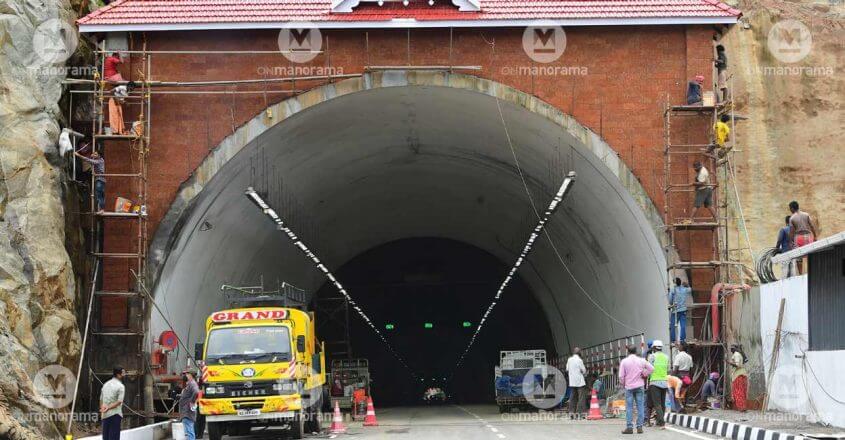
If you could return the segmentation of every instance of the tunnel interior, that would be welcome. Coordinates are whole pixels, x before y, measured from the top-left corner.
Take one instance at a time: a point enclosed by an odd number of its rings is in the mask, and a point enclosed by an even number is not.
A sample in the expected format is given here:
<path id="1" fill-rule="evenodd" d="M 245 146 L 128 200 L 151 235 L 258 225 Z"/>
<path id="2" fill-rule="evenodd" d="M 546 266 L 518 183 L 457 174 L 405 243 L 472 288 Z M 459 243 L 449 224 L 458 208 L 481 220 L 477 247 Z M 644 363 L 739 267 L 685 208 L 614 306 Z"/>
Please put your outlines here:
<path id="1" fill-rule="evenodd" d="M 453 326 L 454 333 L 439 335 L 440 329 L 466 320 L 476 324 L 537 222 L 531 199 L 542 212 L 569 170 L 578 173 L 575 186 L 546 229 L 489 322 L 465 367 L 467 389 L 451 393 L 470 399 L 492 391 L 492 367 L 501 349 L 546 348 L 550 353 L 567 354 L 573 345 L 585 346 L 641 332 L 665 339 L 665 263 L 654 225 L 643 212 L 642 195 L 634 195 L 620 178 L 621 160 L 609 167 L 607 157 L 614 151 L 571 119 L 517 91 L 500 89 L 489 82 L 478 91 L 456 87 L 400 84 L 335 95 L 325 91 L 326 100 L 302 109 L 258 134 L 227 162 L 214 164 L 218 171 L 178 216 L 178 227 L 169 232 L 166 247 L 150 251 L 161 263 L 153 293 L 158 308 L 149 317 L 152 337 L 172 326 L 189 345 L 203 340 L 205 319 L 212 311 L 227 308 L 220 284 L 253 285 L 259 280 L 284 280 L 319 296 L 331 288 L 322 273 L 243 194 L 248 185 L 257 188 L 308 246 L 349 287 L 349 293 L 384 324 L 388 318 L 419 329 L 418 315 L 431 315 L 436 331 L 395 331 L 389 334 L 427 377 L 436 378 L 456 362 L 457 347 L 466 345 L 470 335 Z M 389 400 L 400 401 L 416 394 L 419 385 L 411 385 L 357 317 L 351 316 L 354 354 L 372 357 L 379 387 Z M 439 279 L 437 287 L 424 287 L 425 278 Z M 396 291 L 373 286 L 400 284 Z M 283 104 L 292 109 L 302 102 Z"/>
<path id="2" fill-rule="evenodd" d="M 498 306 L 501 316 L 484 327 L 485 337 L 481 339 L 460 368 L 455 366 L 479 320 L 479 310 L 486 308 L 501 279 L 510 268 L 494 256 L 475 247 L 452 240 L 437 238 L 408 238 L 384 244 L 358 255 L 340 268 L 336 275 L 345 281 L 345 287 L 359 293 L 357 302 L 384 333 L 419 378 L 414 378 L 404 367 L 398 367 L 393 355 L 382 347 L 382 342 L 361 319 L 351 319 L 350 340 L 354 356 L 369 359 L 374 380 L 371 390 L 381 403 L 389 405 L 420 403 L 423 389 L 434 386 L 448 391 L 454 402 L 479 403 L 493 399 L 493 372 L 499 350 L 554 349 L 553 339 L 542 309 L 525 282 L 518 277 L 510 284 L 509 293 Z M 328 326 L 321 336 L 329 340 L 341 340 L 346 337 L 338 326 Z M 317 292 L 317 298 L 338 296 L 334 284 L 326 283 Z M 331 319 L 333 310 L 318 309 L 317 319 Z M 420 383 L 409 386 L 412 380 Z"/>

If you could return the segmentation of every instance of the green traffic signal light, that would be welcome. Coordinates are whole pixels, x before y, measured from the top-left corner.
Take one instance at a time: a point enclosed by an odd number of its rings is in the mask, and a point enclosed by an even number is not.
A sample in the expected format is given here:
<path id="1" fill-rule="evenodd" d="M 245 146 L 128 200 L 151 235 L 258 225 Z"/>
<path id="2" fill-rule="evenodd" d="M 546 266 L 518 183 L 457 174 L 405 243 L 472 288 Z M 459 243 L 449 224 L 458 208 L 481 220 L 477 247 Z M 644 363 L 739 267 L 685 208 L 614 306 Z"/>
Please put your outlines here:
<path id="1" fill-rule="evenodd" d="M 389 323 L 385 325 L 385 329 L 388 330 L 393 330 L 395 328 L 394 324 Z"/>
<path id="2" fill-rule="evenodd" d="M 434 327 L 433 323 L 427 322 L 424 323 L 424 328 L 429 329 L 433 328 Z"/>

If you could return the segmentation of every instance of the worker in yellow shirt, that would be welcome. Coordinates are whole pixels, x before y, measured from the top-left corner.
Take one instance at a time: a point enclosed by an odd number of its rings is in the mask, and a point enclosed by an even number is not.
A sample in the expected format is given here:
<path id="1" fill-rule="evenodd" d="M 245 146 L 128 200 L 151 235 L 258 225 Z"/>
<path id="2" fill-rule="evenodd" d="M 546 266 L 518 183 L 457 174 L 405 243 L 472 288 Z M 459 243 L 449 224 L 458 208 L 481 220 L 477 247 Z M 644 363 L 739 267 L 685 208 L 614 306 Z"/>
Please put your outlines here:
<path id="1" fill-rule="evenodd" d="M 730 149 L 730 146 L 726 143 L 730 138 L 730 128 L 728 124 L 730 120 L 730 116 L 726 114 L 723 114 L 714 126 L 715 138 L 715 145 L 708 146 L 707 153 L 712 153 L 714 149 L 718 148 L 717 154 L 719 158 L 723 158 Z"/>

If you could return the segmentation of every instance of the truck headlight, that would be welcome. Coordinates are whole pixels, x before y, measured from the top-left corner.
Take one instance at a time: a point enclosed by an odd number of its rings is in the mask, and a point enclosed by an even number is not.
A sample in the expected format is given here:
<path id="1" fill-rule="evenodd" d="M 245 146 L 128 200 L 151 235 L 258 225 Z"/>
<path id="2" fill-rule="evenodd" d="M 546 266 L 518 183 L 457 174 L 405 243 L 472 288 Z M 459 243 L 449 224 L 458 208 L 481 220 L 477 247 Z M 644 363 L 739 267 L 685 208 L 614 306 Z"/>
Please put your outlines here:
<path id="1" fill-rule="evenodd" d="M 209 395 L 223 394 L 225 391 L 223 386 L 207 386 L 204 390 L 204 394 Z"/>
<path id="2" fill-rule="evenodd" d="M 295 382 L 291 381 L 281 381 L 273 384 L 272 389 L 280 394 L 294 394 L 297 390 L 297 386 Z"/>

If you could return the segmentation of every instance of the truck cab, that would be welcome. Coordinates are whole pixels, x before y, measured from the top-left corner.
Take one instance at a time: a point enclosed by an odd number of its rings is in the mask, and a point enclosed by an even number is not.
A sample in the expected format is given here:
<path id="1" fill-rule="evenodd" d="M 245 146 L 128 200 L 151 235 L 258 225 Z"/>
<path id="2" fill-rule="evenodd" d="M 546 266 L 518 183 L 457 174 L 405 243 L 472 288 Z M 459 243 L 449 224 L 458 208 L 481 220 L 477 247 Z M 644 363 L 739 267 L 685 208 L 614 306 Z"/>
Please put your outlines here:
<path id="1" fill-rule="evenodd" d="M 200 413 L 205 415 L 209 437 L 213 440 L 219 440 L 224 435 L 246 435 L 254 427 L 288 425 L 293 438 L 302 438 L 306 429 L 319 432 L 322 391 L 325 380 L 325 360 L 324 347 L 316 339 L 313 314 L 295 308 L 273 307 L 254 307 L 217 311 L 206 320 L 206 337 L 203 346 L 203 384 L 199 407 Z"/>

